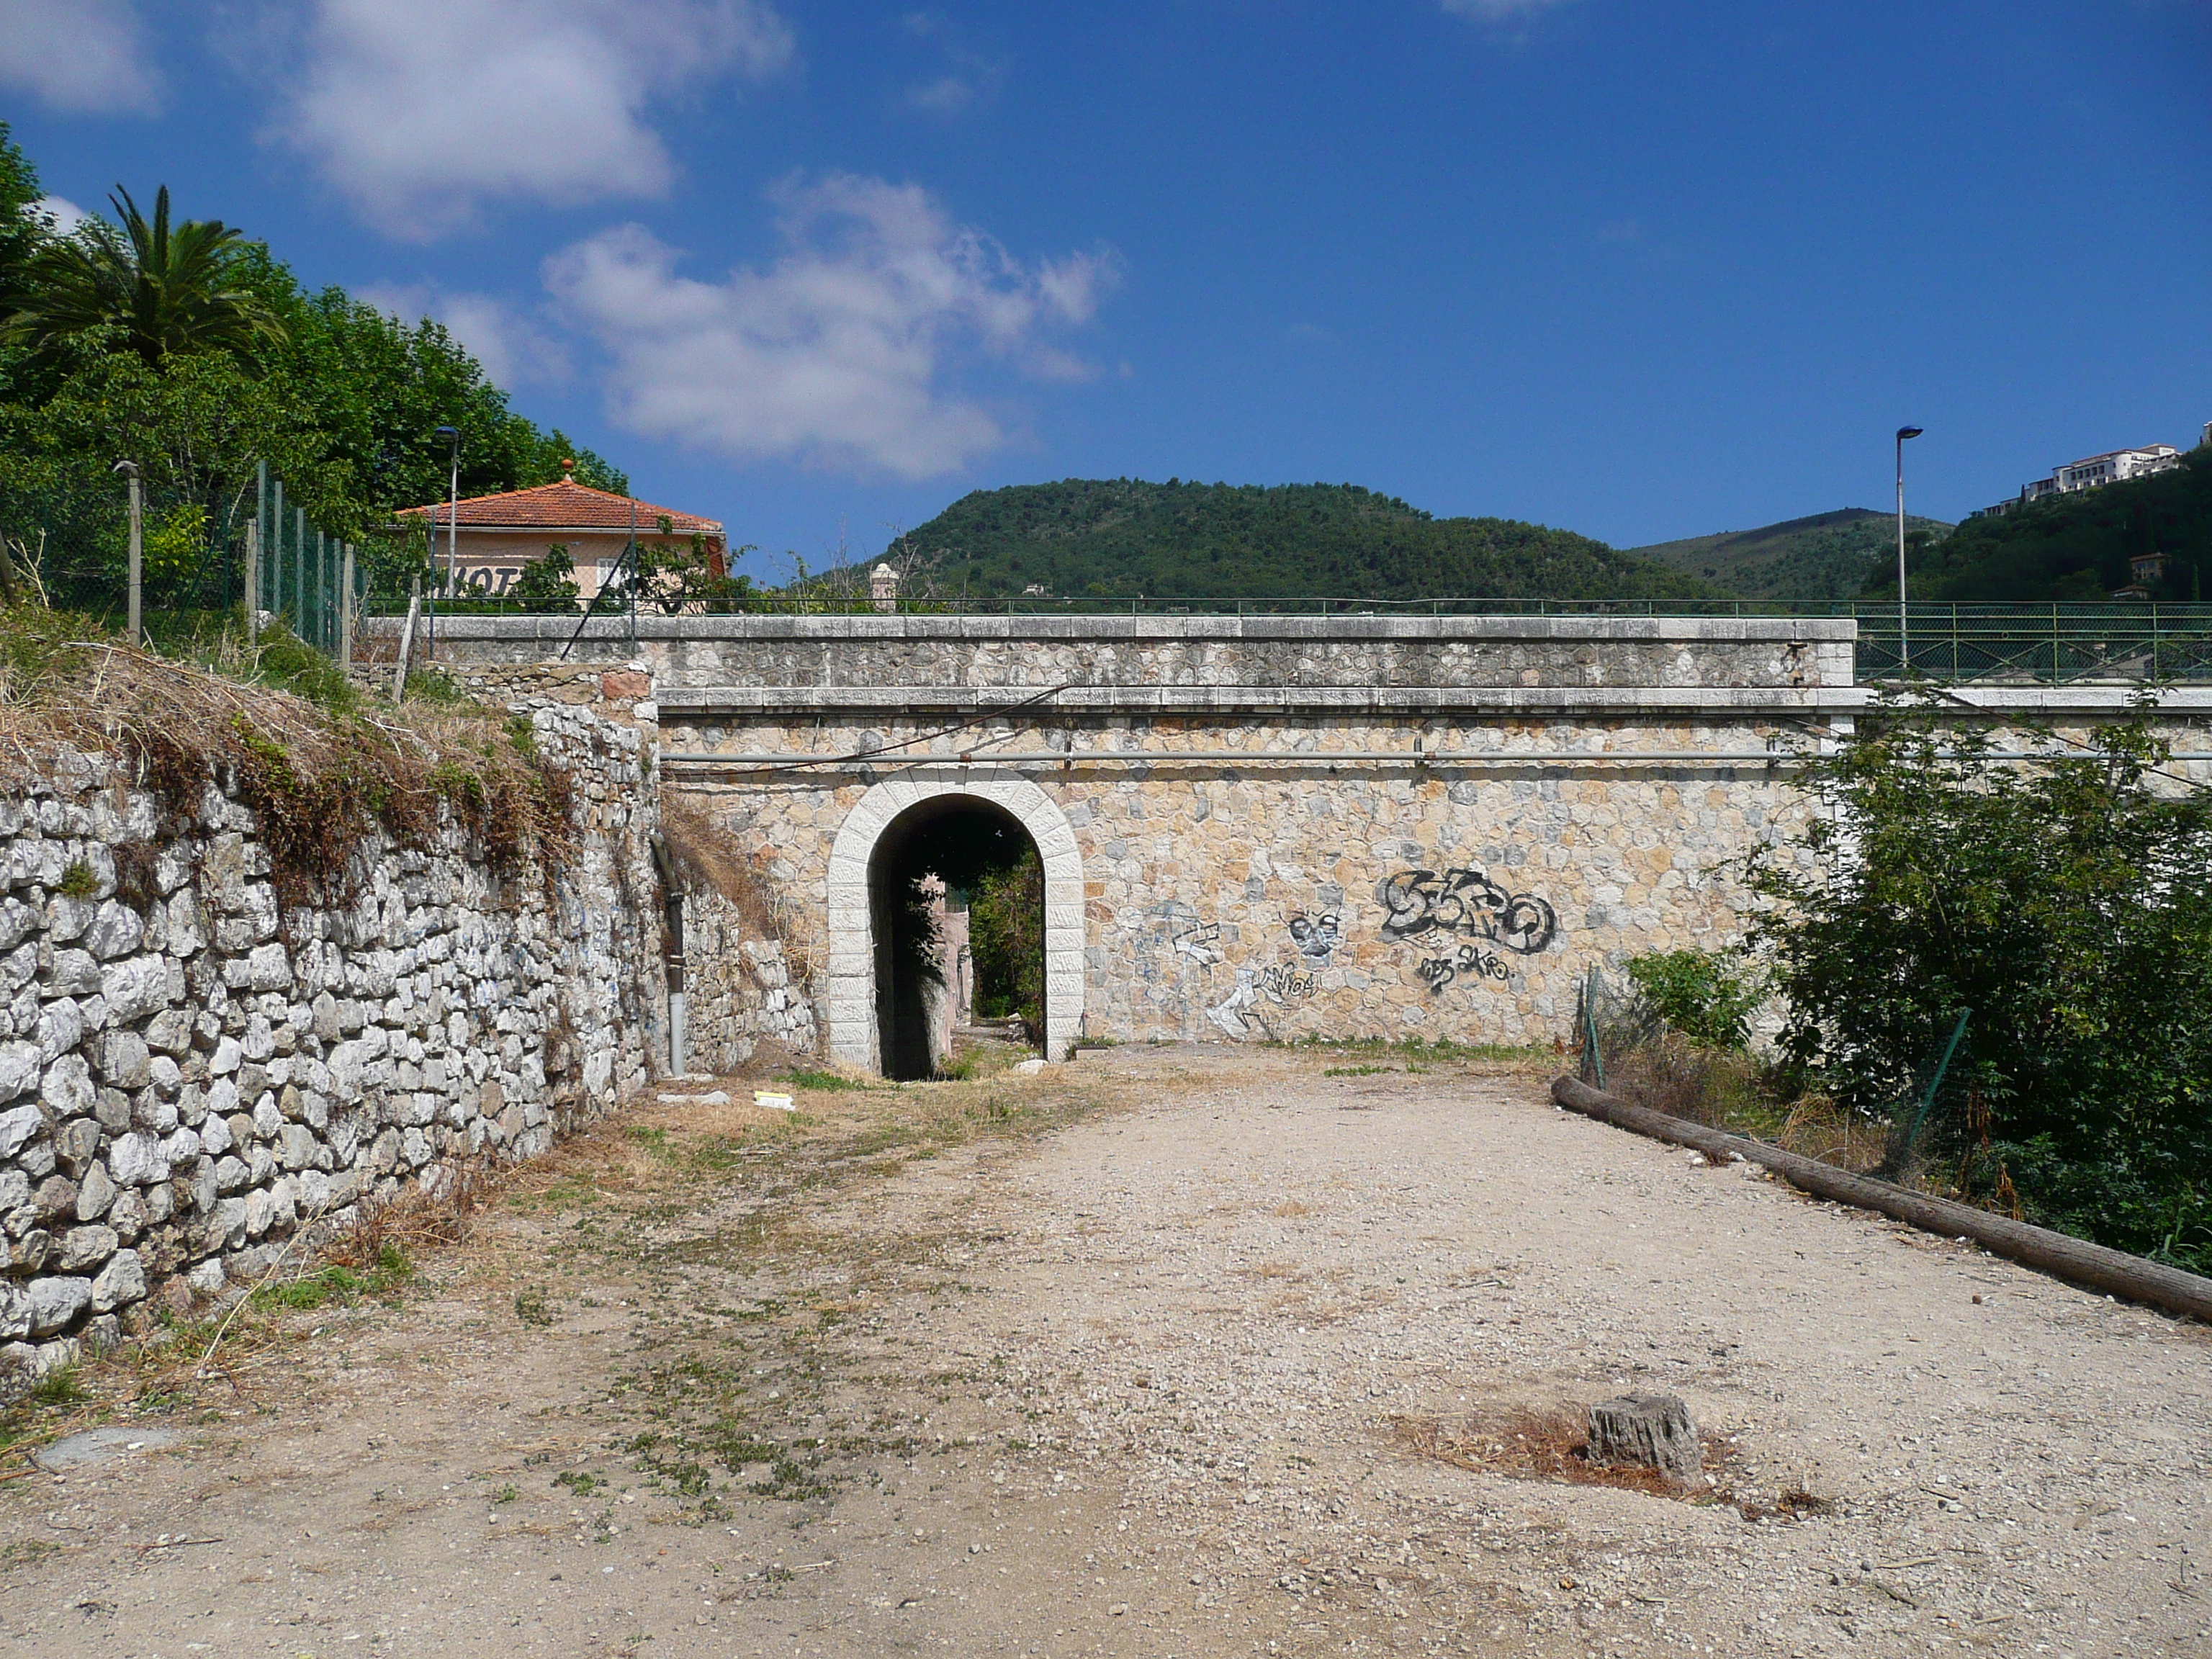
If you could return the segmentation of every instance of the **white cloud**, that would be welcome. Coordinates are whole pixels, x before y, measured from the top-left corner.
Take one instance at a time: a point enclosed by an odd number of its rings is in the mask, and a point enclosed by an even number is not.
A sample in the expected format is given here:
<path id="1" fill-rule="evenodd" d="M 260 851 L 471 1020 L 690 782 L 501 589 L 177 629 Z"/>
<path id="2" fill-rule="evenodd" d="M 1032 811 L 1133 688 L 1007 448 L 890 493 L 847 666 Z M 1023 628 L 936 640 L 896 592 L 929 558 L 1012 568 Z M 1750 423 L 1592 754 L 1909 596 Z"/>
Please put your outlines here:
<path id="1" fill-rule="evenodd" d="M 336 185 L 372 223 L 392 235 L 421 240 L 471 222 L 484 200 L 518 197 L 561 205 L 618 196 L 657 196 L 668 187 L 674 165 L 648 118 L 653 106 L 730 74 L 762 81 L 789 66 L 796 52 L 792 29 L 764 0 L 316 0 L 276 128 L 282 137 L 316 159 Z"/>
<path id="2" fill-rule="evenodd" d="M 1049 343 L 1054 330 L 1089 321 L 1118 275 L 1113 254 L 1079 254 L 1026 267 L 981 232 L 954 223 L 921 188 L 840 174 L 811 185 L 791 180 L 776 191 L 785 252 L 766 270 L 741 268 L 714 283 L 678 275 L 678 252 L 636 225 L 610 230 L 566 250 L 547 263 L 548 288 L 612 355 L 609 398 L 617 422 L 641 434 L 692 441 L 734 457 L 781 459 L 917 478 L 952 471 L 1007 441 L 998 419 L 948 384 L 963 349 L 975 349 L 1045 380 L 1089 374 L 1088 368 Z"/>
<path id="3" fill-rule="evenodd" d="M 900 102 L 908 110 L 950 120 L 994 100 L 1006 73 L 1006 64 L 986 57 L 961 44 L 956 27 L 937 13 L 914 12 L 903 19 L 906 32 L 919 39 L 942 42 L 945 71 L 908 88 Z"/>
<path id="4" fill-rule="evenodd" d="M 1443 8 L 1446 12 L 1471 17 L 1481 21 L 1500 23 L 1519 20 L 1565 3 L 1568 0 L 1442 0 Z"/>
<path id="5" fill-rule="evenodd" d="M 426 317 L 442 324 L 481 364 L 488 379 L 503 389 L 567 380 L 574 372 L 564 343 L 537 319 L 519 311 L 496 296 L 480 293 L 448 291 L 428 284 L 374 284 L 357 290 L 357 298 L 411 325 Z"/>
<path id="6" fill-rule="evenodd" d="M 150 54 L 144 26 L 130 0 L 0 0 L 0 84 L 26 89 L 52 107 L 69 112 L 151 113 L 161 106 L 162 83 Z"/>
<path id="7" fill-rule="evenodd" d="M 46 217 L 55 234 L 67 236 L 91 216 L 67 198 L 50 195 L 41 198 L 33 207 L 32 212 Z"/>

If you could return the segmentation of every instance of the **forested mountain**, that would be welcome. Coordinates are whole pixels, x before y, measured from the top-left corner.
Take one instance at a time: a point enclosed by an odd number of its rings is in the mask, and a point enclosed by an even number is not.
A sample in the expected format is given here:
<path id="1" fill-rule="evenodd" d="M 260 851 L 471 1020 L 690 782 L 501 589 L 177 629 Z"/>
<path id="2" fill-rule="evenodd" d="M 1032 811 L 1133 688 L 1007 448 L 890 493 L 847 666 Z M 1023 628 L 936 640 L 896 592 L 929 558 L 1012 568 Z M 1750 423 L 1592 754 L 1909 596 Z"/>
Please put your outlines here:
<path id="1" fill-rule="evenodd" d="M 1569 532 L 1502 519 L 1437 519 L 1401 501 L 1353 485 L 1244 486 L 1125 479 L 1069 481 L 972 492 L 904 537 L 891 551 L 910 567 L 908 592 L 932 590 L 943 596 L 1015 596 L 1035 586 L 1054 596 L 1332 597 L 1371 599 L 1482 597 L 1601 599 L 1711 598 L 1717 591 L 1703 580 Z"/>
<path id="2" fill-rule="evenodd" d="M 2175 471 L 2014 507 L 2002 515 L 1972 517 L 1926 551 L 1916 564 L 1910 585 L 1914 598 L 1954 600 L 2100 600 L 2130 581 L 2130 559 L 2143 553 L 2167 555 L 2163 573 L 2148 585 L 2154 598 L 2181 601 L 2203 597 L 2212 579 L 2212 447 L 2201 447 L 2187 453 Z"/>
<path id="3" fill-rule="evenodd" d="M 150 204 L 118 198 L 104 220 L 64 237 L 36 210 L 41 193 L 34 168 L 0 123 L 0 535 L 39 567 L 97 572 L 120 557 L 115 461 L 137 460 L 146 479 L 149 584 L 189 584 L 234 556 L 238 525 L 253 512 L 255 463 L 264 459 L 313 523 L 335 535 L 356 539 L 390 522 L 392 508 L 443 498 L 447 489 L 447 447 L 436 428 L 459 428 L 464 495 L 553 482 L 573 456 L 580 482 L 623 490 L 623 476 L 596 456 L 515 413 L 476 361 L 438 322 L 397 319 L 333 287 L 308 293 L 265 245 L 222 224 L 170 216 L 166 190 Z M 389 585 L 404 550 L 382 541 L 363 550 Z"/>
<path id="4" fill-rule="evenodd" d="M 1754 528 L 1635 548 L 1631 552 L 1708 580 L 1743 599 L 1792 605 L 1819 605 L 1853 600 L 1869 586 L 1870 572 L 1894 570 L 1896 520 L 1893 514 L 1854 507 Z M 1923 544 L 1938 540 L 1953 528 L 1941 520 L 1908 516 L 1908 531 Z"/>

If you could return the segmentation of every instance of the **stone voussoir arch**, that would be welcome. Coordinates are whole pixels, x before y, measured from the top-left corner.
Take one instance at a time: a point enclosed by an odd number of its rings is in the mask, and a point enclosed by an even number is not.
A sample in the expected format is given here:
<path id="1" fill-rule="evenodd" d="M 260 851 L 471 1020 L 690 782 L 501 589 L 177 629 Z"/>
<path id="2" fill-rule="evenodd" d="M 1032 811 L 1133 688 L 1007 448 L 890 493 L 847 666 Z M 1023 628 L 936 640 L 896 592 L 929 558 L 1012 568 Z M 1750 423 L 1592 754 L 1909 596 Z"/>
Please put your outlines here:
<path id="1" fill-rule="evenodd" d="M 1081 1028 L 1084 999 L 1083 868 L 1074 831 L 1060 807 L 1039 785 L 1019 774 L 967 769 L 957 778 L 909 777 L 872 786 L 843 820 L 833 843 L 827 875 L 828 955 L 827 1029 L 830 1053 L 836 1061 L 872 1072 L 882 1071 L 869 866 L 880 837 L 906 811 L 924 801 L 950 796 L 991 803 L 1022 824 L 1037 848 L 1042 868 L 1045 906 L 1045 1052 L 1048 1060 L 1062 1060 Z"/>

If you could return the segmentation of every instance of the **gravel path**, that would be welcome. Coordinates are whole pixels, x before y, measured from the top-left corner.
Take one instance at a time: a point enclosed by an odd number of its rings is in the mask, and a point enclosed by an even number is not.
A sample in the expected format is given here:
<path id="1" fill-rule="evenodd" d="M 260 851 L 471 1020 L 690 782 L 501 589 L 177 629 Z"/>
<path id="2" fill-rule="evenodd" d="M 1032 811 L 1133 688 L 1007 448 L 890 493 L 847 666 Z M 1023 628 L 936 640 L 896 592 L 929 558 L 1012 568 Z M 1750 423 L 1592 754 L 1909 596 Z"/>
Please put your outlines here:
<path id="1" fill-rule="evenodd" d="M 2207 1334 L 1553 1109 L 1537 1076 L 1498 1069 L 1327 1076 L 1327 1060 L 1288 1051 L 1119 1050 L 1030 1079 L 835 1098 L 846 1117 L 805 1143 L 712 1139 L 675 1109 L 633 1119 L 516 1196 L 403 1308 L 301 1316 L 243 1383 L 162 1419 L 180 1441 L 0 1487 L 0 1647 L 46 1654 L 343 1653 L 1205 1655 L 1419 1652 L 1558 1655 L 2212 1654 Z M 1512 1463 L 1528 1424 L 1626 1390 L 1681 1395 L 1722 1455 L 1703 1504 L 1437 1462 L 1410 1437 L 1436 1423 L 1477 1462 Z M 957 1104 L 961 1133 L 877 1122 L 936 1101 Z M 1827 1513 L 1752 1520 L 1793 1488 L 1828 1501 Z"/>

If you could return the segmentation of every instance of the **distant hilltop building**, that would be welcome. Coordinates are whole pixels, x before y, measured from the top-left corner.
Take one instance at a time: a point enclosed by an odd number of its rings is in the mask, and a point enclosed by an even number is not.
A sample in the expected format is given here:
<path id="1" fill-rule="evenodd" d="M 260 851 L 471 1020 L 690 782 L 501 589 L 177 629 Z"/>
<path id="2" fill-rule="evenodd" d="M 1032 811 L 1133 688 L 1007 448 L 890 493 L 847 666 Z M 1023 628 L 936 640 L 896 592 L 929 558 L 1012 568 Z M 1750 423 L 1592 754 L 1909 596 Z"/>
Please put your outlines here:
<path id="1" fill-rule="evenodd" d="M 2181 453 L 2172 445 L 2157 444 L 2106 453 L 2055 467 L 2050 476 L 2023 485 L 2016 500 L 2001 502 L 1981 510 L 1972 516 L 2000 516 L 2020 505 L 2172 470 L 2180 465 Z M 2204 443 L 2212 446 L 2212 422 L 2204 427 Z"/>
<path id="2" fill-rule="evenodd" d="M 722 523 L 576 483 L 571 474 L 556 483 L 460 500 L 456 514 L 444 501 L 398 510 L 398 518 L 427 521 L 436 570 L 442 583 L 447 574 L 449 529 L 458 568 L 456 586 L 465 593 L 491 597 L 504 594 L 520 575 L 524 563 L 543 557 L 556 543 L 568 549 L 580 598 L 593 599 L 619 565 L 633 533 L 647 544 L 699 536 L 709 567 L 720 574 L 726 544 Z"/>

